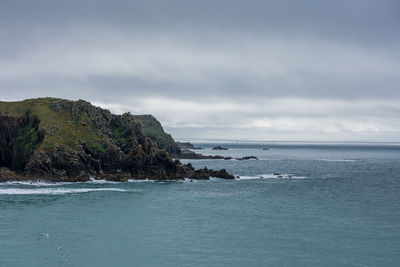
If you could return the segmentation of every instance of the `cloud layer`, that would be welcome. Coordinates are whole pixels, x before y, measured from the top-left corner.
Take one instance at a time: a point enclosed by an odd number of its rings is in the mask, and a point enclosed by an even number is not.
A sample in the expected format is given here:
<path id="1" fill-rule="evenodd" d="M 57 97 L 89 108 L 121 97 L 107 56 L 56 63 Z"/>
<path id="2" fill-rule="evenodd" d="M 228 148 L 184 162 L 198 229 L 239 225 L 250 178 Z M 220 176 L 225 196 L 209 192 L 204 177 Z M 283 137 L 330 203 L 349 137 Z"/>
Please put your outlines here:
<path id="1" fill-rule="evenodd" d="M 224 139 L 363 140 L 399 141 L 400 123 L 400 67 L 399 34 L 400 18 L 396 12 L 400 6 L 397 1 L 289 1 L 109 1 L 4 1 L 0 14 L 0 72 L 0 96 L 2 100 L 18 100 L 31 97 L 52 96 L 74 99 L 83 98 L 115 112 L 153 113 L 177 139 Z"/>

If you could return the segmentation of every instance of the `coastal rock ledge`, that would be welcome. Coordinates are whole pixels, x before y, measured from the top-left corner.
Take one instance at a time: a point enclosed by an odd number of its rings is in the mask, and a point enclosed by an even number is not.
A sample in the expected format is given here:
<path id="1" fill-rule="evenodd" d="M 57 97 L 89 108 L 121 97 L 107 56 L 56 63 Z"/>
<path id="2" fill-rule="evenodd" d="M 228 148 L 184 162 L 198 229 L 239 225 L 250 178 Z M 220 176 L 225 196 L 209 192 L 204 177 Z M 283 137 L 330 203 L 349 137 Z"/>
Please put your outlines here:
<path id="1" fill-rule="evenodd" d="M 90 178 L 118 181 L 126 181 L 130 179 L 150 179 L 171 180 L 188 178 L 195 179 L 208 179 L 212 177 L 234 179 L 226 170 L 210 170 L 206 168 L 197 171 L 189 164 L 184 165 L 177 159 L 172 159 L 167 151 L 159 149 L 156 143 L 144 134 L 141 124 L 131 113 L 116 115 L 107 110 L 96 107 L 83 100 L 74 101 L 52 98 L 39 98 L 16 102 L 0 102 L 0 182 L 12 180 L 30 180 L 39 179 L 54 182 L 66 181 L 70 182 L 91 180 Z"/>

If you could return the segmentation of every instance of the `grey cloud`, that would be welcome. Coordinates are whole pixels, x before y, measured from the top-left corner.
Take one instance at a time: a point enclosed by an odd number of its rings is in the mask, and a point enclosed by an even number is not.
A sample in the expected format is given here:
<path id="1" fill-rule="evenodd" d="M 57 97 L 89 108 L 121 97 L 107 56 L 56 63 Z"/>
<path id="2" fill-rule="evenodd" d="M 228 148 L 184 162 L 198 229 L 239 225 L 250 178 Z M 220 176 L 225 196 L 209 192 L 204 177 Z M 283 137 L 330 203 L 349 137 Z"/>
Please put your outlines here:
<path id="1" fill-rule="evenodd" d="M 281 35 L 283 31 L 291 35 L 317 34 L 329 38 L 338 38 L 366 40 L 379 42 L 383 39 L 398 40 L 399 36 L 397 29 L 399 22 L 398 12 L 400 5 L 398 1 L 394 0 L 377 1 L 369 0 L 357 0 L 349 1 L 343 0 L 331 1 L 309 0 L 304 1 L 276 0 L 272 1 L 258 0 L 247 1 L 243 0 L 222 0 L 214 1 L 210 0 L 198 1 L 176 0 L 117 1 L 113 0 L 59 1 L 40 0 L 34 1 L 9 1 L 2 1 L 1 21 L 4 25 L 14 27 L 15 24 L 26 27 L 39 25 L 45 27 L 59 26 L 60 24 L 83 23 L 97 23 L 124 28 L 134 28 L 144 26 L 150 29 L 164 29 L 185 28 L 200 29 L 206 27 L 210 29 L 215 28 L 241 30 L 249 32 L 270 32 Z"/>
<path id="2" fill-rule="evenodd" d="M 260 138 L 266 134 L 296 138 L 302 131 L 311 139 L 320 136 L 350 138 L 352 134 L 365 138 L 391 139 L 399 129 L 400 69 L 400 21 L 398 1 L 346 0 L 332 1 L 267 1 L 221 0 L 217 1 L 157 0 L 135 1 L 96 0 L 78 1 L 4 1 L 0 5 L 0 99 L 13 100 L 42 96 L 52 96 L 73 99 L 85 98 L 117 112 L 154 113 L 178 138 L 190 133 L 197 137 L 228 134 L 242 138 Z"/>
<path id="3" fill-rule="evenodd" d="M 53 39 L 12 60 L 0 62 L 0 83 L 4 91 L 16 87 L 26 91 L 31 91 L 33 86 L 53 93 L 55 89 L 69 88 L 71 93 L 85 91 L 103 96 L 110 92 L 114 97 L 127 95 L 144 96 L 167 96 L 174 95 L 179 98 L 228 98 L 243 97 L 252 98 L 268 97 L 339 98 L 398 98 L 400 94 L 398 87 L 400 83 L 400 62 L 385 51 L 366 49 L 361 46 L 355 47 L 315 40 L 292 39 L 289 43 L 279 40 L 259 38 L 251 38 L 236 45 L 234 38 L 226 40 L 225 47 L 177 42 L 174 38 L 165 40 L 143 36 L 136 38 L 127 37 L 109 30 L 105 37 L 97 31 L 89 38 L 85 35 L 69 32 L 62 35 L 53 35 Z M 113 39 L 108 41 L 107 36 Z"/>

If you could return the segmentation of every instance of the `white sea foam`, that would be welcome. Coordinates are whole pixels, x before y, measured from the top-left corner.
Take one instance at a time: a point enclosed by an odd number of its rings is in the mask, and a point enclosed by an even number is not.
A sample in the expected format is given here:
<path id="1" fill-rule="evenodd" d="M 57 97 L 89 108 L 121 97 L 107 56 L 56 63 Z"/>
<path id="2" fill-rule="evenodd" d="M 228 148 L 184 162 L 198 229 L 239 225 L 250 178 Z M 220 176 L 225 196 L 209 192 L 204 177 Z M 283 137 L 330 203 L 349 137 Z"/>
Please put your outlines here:
<path id="1" fill-rule="evenodd" d="M 248 180 L 257 179 L 261 179 L 261 177 L 259 176 L 234 176 L 236 177 L 235 180 Z"/>
<path id="2" fill-rule="evenodd" d="M 0 187 L 2 185 L 16 185 L 33 186 L 37 187 L 52 186 L 60 186 L 72 184 L 72 182 L 59 182 L 55 183 L 43 181 L 33 180 L 29 181 L 9 181 L 2 183 L 0 183 Z"/>
<path id="3" fill-rule="evenodd" d="M 40 187 L 57 186 L 61 186 L 75 184 L 115 184 L 124 183 L 122 182 L 111 181 L 103 180 L 97 180 L 92 177 L 91 176 L 90 181 L 82 182 L 50 182 L 43 180 L 37 180 L 17 181 L 11 181 L 0 183 L 0 186 L 5 185 L 18 185 L 29 186 Z"/>
<path id="4" fill-rule="evenodd" d="M 128 182 L 140 183 L 143 182 L 153 182 L 156 180 L 142 179 L 143 180 L 139 179 L 128 179 Z"/>
<path id="5" fill-rule="evenodd" d="M 273 173 L 271 174 L 263 174 L 252 176 L 238 176 L 240 177 L 235 179 L 238 180 L 244 180 L 261 179 L 304 179 L 308 177 L 302 176 L 297 176 L 290 174 L 281 174 Z"/>
<path id="6" fill-rule="evenodd" d="M 120 182 L 115 181 L 99 180 L 95 179 L 92 177 L 90 177 L 90 181 L 84 182 L 85 183 L 103 184 L 113 184 L 122 183 Z"/>
<path id="7" fill-rule="evenodd" d="M 124 189 L 114 188 L 38 188 L 32 189 L 12 188 L 8 188 L 4 189 L 0 189 L 0 195 L 56 195 L 71 194 L 84 193 L 100 191 L 106 191 L 123 192 L 127 192 L 129 191 Z M 136 190 L 134 191 L 138 191 L 140 190 Z"/>
<path id="8" fill-rule="evenodd" d="M 260 176 L 261 178 L 266 179 L 290 179 L 294 178 L 292 179 L 298 178 L 294 176 L 289 174 L 264 174 Z"/>

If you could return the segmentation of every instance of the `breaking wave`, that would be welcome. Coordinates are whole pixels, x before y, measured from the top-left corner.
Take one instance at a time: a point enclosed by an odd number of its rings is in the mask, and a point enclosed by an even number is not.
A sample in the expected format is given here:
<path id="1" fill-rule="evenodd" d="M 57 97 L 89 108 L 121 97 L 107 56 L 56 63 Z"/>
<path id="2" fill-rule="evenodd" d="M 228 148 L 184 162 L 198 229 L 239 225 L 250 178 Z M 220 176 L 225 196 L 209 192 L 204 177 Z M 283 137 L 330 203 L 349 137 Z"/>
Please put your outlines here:
<path id="1" fill-rule="evenodd" d="M 39 187 L 56 186 L 60 186 L 73 184 L 75 183 L 69 182 L 57 182 L 55 183 L 43 181 L 37 181 L 31 180 L 33 181 L 26 180 L 28 181 L 9 181 L 1 183 L 0 182 L 0 186 L 3 185 L 17 185 L 28 186 Z"/>
<path id="2" fill-rule="evenodd" d="M 13 188 L 7 188 L 5 189 L 0 189 L 0 195 L 56 195 L 73 194 L 93 192 L 102 191 L 123 192 L 134 191 L 132 190 L 128 190 L 116 188 L 37 188 L 33 189 Z M 139 190 L 133 190 L 136 191 L 141 191 Z"/>
<path id="3" fill-rule="evenodd" d="M 272 173 L 270 174 L 263 174 L 252 176 L 237 176 L 236 180 L 244 180 L 261 179 L 303 179 L 308 178 L 304 176 L 300 176 L 289 174 L 284 174 Z"/>

